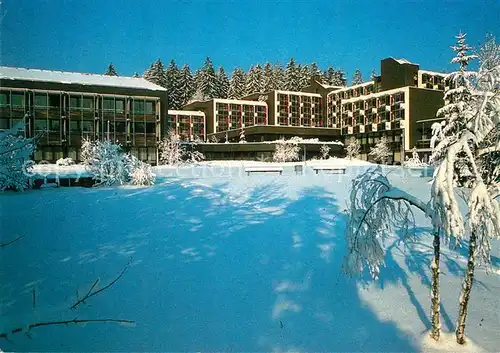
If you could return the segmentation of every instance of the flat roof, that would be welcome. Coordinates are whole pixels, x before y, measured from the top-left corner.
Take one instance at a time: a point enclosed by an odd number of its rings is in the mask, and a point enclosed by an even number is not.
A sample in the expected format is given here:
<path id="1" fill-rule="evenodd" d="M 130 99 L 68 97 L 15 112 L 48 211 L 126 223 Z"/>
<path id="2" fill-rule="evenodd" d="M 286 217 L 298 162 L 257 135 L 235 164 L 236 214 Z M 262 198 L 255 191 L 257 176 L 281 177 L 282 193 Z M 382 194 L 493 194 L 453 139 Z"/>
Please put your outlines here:
<path id="1" fill-rule="evenodd" d="M 143 78 L 139 78 L 122 76 L 112 76 L 97 74 L 57 71 L 0 66 L 0 79 L 11 80 L 20 80 L 42 82 L 47 82 L 84 85 L 115 87 L 130 88 L 157 91 L 166 91 L 166 89 L 160 86 L 150 82 Z"/>

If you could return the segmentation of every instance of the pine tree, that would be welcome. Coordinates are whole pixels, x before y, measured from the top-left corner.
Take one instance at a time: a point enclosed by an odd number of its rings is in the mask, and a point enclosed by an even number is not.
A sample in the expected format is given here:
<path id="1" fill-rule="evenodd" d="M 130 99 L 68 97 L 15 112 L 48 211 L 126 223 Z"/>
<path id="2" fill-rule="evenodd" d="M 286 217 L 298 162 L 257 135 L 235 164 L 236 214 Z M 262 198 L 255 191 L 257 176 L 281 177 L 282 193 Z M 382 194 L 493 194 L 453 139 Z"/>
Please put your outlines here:
<path id="1" fill-rule="evenodd" d="M 110 76 L 118 76 L 118 75 L 114 66 L 112 63 L 110 63 L 105 73 L 105 75 Z"/>
<path id="2" fill-rule="evenodd" d="M 243 70 L 239 68 L 235 68 L 235 69 L 232 74 L 231 77 L 229 84 L 229 90 L 228 94 L 229 98 L 234 99 L 238 99 L 245 95 L 246 90 L 246 86 L 245 82 L 246 82 L 245 74 Z"/>
<path id="3" fill-rule="evenodd" d="M 252 66 L 249 71 L 246 77 L 246 94 L 259 93 L 263 92 L 264 90 L 264 83 L 262 67 L 258 64 L 254 67 Z"/>
<path id="4" fill-rule="evenodd" d="M 358 69 L 356 69 L 353 75 L 352 82 L 351 80 L 351 85 L 355 85 L 363 83 L 363 80 L 361 71 Z"/>
<path id="5" fill-rule="evenodd" d="M 275 83 L 274 73 L 272 65 L 268 62 L 266 62 L 263 72 L 263 90 L 264 92 L 268 92 L 277 88 L 276 81 Z"/>
<path id="6" fill-rule="evenodd" d="M 216 97 L 216 80 L 217 80 L 215 71 L 212 62 L 208 56 L 205 61 L 204 65 L 200 71 L 200 78 L 198 84 L 199 84 L 198 89 L 205 99 L 211 99 Z"/>
<path id="7" fill-rule="evenodd" d="M 371 81 L 375 81 L 377 76 L 375 69 L 373 69 L 371 73 L 370 78 Z"/>
<path id="8" fill-rule="evenodd" d="M 322 83 L 322 73 L 320 69 L 316 63 L 314 61 L 309 67 L 309 77 L 311 78 L 316 77 L 314 78 L 319 79 L 320 83 Z"/>
<path id="9" fill-rule="evenodd" d="M 167 84 L 167 80 L 164 66 L 160 58 L 155 62 L 154 62 L 148 70 L 144 72 L 143 77 L 145 79 L 153 83 L 163 87 L 166 88 Z"/>
<path id="10" fill-rule="evenodd" d="M 333 67 L 329 67 L 324 73 L 323 76 L 323 80 L 325 84 L 330 85 L 334 85 L 335 79 L 335 70 Z"/>
<path id="11" fill-rule="evenodd" d="M 300 63 L 297 68 L 297 71 L 299 75 L 298 82 L 297 90 L 299 91 L 310 84 L 310 76 L 311 78 L 310 68 L 306 65 L 302 66 Z"/>
<path id="12" fill-rule="evenodd" d="M 285 72 L 281 64 L 279 62 L 274 65 L 273 70 L 273 77 L 275 89 L 280 90 L 285 90 L 286 88 L 285 81 L 286 83 Z"/>
<path id="13" fill-rule="evenodd" d="M 339 86 L 346 86 L 347 81 L 345 77 L 345 73 L 341 68 L 337 70 L 336 70 L 333 76 L 332 85 Z"/>
<path id="14" fill-rule="evenodd" d="M 180 85 L 179 83 L 180 90 L 180 94 L 182 106 L 186 105 L 190 101 L 194 94 L 196 89 L 195 83 L 189 67 L 186 63 L 180 71 Z"/>
<path id="15" fill-rule="evenodd" d="M 166 79 L 166 85 L 168 97 L 168 101 L 169 109 L 180 109 L 182 106 L 182 102 L 181 81 L 180 72 L 174 60 L 171 60 L 170 64 L 167 67 L 165 71 Z"/>
<path id="16" fill-rule="evenodd" d="M 140 77 L 138 73 L 136 71 L 133 76 L 135 78 L 139 78 Z"/>
<path id="17" fill-rule="evenodd" d="M 300 84 L 300 74 L 295 62 L 293 58 L 290 58 L 290 60 L 286 67 L 285 72 L 285 89 L 289 91 L 298 91 Z"/>
<path id="18" fill-rule="evenodd" d="M 224 99 L 228 98 L 229 88 L 229 80 L 222 66 L 220 66 L 216 76 L 216 96 L 214 97 Z"/>

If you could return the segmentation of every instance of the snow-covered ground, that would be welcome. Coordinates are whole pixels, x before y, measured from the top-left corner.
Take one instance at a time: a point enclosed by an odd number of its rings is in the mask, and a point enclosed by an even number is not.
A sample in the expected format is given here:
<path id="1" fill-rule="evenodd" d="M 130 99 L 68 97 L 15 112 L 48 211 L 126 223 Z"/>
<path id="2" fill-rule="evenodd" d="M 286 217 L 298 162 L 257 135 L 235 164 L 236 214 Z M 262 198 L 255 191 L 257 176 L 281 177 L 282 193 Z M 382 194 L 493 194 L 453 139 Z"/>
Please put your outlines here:
<path id="1" fill-rule="evenodd" d="M 63 188 L 0 194 L 1 243 L 23 235 L 20 241 L 1 249 L 0 296 L 0 331 L 46 320 L 110 318 L 135 320 L 135 327 L 98 323 L 86 325 L 39 327 L 32 330 L 33 340 L 19 333 L 0 341 L 0 349 L 8 351 L 400 351 L 457 350 L 452 337 L 438 346 L 429 343 L 425 333 L 430 327 L 430 261 L 432 253 L 429 223 L 417 212 L 418 240 L 407 248 L 391 240 L 386 244 L 390 251 L 380 279 L 375 282 L 366 277 L 349 279 L 340 273 L 345 246 L 346 204 L 352 177 L 368 167 L 365 162 L 349 162 L 346 175 L 314 174 L 308 161 L 303 175 L 295 175 L 292 163 L 284 165 L 284 175 L 265 174 L 245 175 L 239 162 L 206 162 L 199 166 L 173 170 L 166 167 L 155 168 L 160 178 L 154 187 L 87 188 Z M 493 251 L 493 270 L 489 275 L 480 267 L 473 289 L 466 330 L 471 343 L 464 347 L 467 351 L 497 351 L 500 344 L 500 249 L 496 242 Z M 442 300 L 442 327 L 444 331 L 453 331 L 458 307 L 458 295 L 465 264 L 466 249 L 455 251 L 445 249 L 442 258 L 441 294 Z M 390 178 L 396 185 L 423 198 L 429 193 L 429 178 L 421 178 L 419 172 L 387 166 Z M 101 288 L 113 280 L 128 262 L 132 266 L 117 283 L 73 311 L 67 308 L 89 290 L 98 277 Z M 345 160 L 330 160 L 329 163 L 347 164 Z M 256 166 L 258 162 L 245 162 L 243 166 Z M 36 305 L 33 309 L 33 289 L 36 294 Z"/>

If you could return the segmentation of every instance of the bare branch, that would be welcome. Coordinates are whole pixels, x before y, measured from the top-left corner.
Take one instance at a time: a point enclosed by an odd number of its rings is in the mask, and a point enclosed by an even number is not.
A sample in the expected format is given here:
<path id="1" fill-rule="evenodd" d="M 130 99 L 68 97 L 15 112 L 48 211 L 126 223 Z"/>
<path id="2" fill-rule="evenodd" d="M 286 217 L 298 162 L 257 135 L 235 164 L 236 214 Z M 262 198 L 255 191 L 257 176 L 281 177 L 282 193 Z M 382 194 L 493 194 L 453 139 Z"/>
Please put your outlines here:
<path id="1" fill-rule="evenodd" d="M 6 243 L 0 243 L 0 248 L 2 248 L 12 244 L 16 242 L 26 236 L 24 235 L 22 235 L 18 237 L 13 240 Z"/>
<path id="2" fill-rule="evenodd" d="M 24 332 L 31 338 L 29 335 L 29 331 L 34 328 L 43 326 L 64 325 L 72 324 L 93 323 L 108 323 L 131 324 L 135 324 L 135 321 L 128 320 L 122 319 L 114 319 L 110 318 L 102 319 L 78 319 L 76 318 L 72 320 L 39 322 L 31 324 L 24 328 L 16 328 L 8 332 L 0 333 L 0 338 L 3 338 L 9 340 L 9 335 Z"/>
<path id="3" fill-rule="evenodd" d="M 130 261 L 122 270 L 116 278 L 111 282 L 107 285 L 100 289 L 93 291 L 99 281 L 99 279 L 96 280 L 93 284 L 88 292 L 82 298 L 78 299 L 77 300 L 70 308 L 70 309 L 74 309 L 81 304 L 91 297 L 96 295 L 102 292 L 110 287 L 116 283 L 123 275 L 130 266 Z"/>

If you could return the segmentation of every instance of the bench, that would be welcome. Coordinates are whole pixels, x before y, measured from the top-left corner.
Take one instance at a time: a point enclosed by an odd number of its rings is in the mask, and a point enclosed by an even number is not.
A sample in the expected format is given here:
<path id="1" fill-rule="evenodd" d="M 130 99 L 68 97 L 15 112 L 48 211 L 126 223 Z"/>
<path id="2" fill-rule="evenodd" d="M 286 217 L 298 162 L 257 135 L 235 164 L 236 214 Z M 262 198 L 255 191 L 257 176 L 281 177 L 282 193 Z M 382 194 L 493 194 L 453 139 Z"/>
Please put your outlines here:
<path id="1" fill-rule="evenodd" d="M 250 173 L 275 173 L 279 172 L 280 176 L 283 172 L 283 168 L 279 167 L 252 167 L 250 168 L 245 168 L 245 173 L 246 171 L 247 175 L 250 175 Z"/>
<path id="2" fill-rule="evenodd" d="M 315 166 L 311 168 L 316 172 L 317 175 L 319 172 L 320 171 L 329 171 L 333 174 L 345 174 L 346 172 L 346 167 L 342 166 Z"/>

